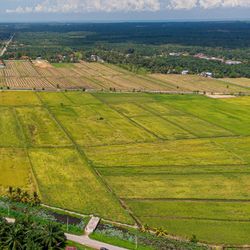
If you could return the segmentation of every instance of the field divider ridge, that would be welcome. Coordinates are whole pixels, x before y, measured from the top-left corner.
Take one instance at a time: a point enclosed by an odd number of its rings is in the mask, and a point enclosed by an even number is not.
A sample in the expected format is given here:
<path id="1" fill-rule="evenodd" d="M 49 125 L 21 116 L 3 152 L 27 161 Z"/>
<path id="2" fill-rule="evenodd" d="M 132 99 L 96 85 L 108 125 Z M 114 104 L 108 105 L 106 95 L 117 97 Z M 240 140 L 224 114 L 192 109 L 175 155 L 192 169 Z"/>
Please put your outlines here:
<path id="1" fill-rule="evenodd" d="M 112 107 L 111 105 L 100 98 L 97 97 L 91 93 L 92 96 L 96 98 L 104 104 L 106 105 L 111 109 L 116 112 L 127 120 L 132 124 L 138 128 L 142 129 L 148 133 L 152 135 L 157 139 L 161 141 L 165 139 L 161 137 L 160 137 L 156 134 L 150 130 L 146 128 L 140 124 L 139 124 L 133 120 L 129 117 Z"/>
<path id="2" fill-rule="evenodd" d="M 86 161 L 86 165 L 91 172 L 96 178 L 99 183 L 107 190 L 108 190 L 112 198 L 120 204 L 130 215 L 131 216 L 130 212 L 124 207 L 122 202 L 121 201 L 112 189 L 109 189 L 104 179 L 103 178 L 95 168 L 95 167 L 91 161 L 90 161 L 85 153 L 80 146 L 76 143 L 74 139 L 68 131 L 54 115 L 50 110 L 48 105 L 45 103 L 43 101 L 40 97 L 41 96 L 37 95 L 40 100 L 58 125 L 64 132 L 68 138 L 72 143 L 74 147 L 78 154 L 85 163 Z M 133 217 L 132 217 L 133 219 L 135 218 Z"/>
<path id="3" fill-rule="evenodd" d="M 28 141 L 25 135 L 22 124 L 21 123 L 16 112 L 15 108 L 13 108 L 13 112 L 17 123 L 20 128 L 22 138 L 23 138 L 24 143 L 24 147 L 27 158 L 29 162 L 30 167 L 30 171 L 33 182 L 33 184 L 35 187 L 35 188 L 40 196 L 40 197 L 42 196 L 40 191 L 39 186 L 38 180 L 35 173 L 33 164 L 30 158 L 29 152 L 29 148 Z"/>

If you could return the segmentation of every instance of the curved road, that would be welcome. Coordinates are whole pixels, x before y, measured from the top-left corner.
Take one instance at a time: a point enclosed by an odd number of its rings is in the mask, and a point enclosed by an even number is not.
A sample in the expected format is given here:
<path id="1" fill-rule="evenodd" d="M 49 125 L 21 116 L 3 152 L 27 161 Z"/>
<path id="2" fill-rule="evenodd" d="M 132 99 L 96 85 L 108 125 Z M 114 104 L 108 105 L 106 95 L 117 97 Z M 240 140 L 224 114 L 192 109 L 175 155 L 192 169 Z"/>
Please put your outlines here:
<path id="1" fill-rule="evenodd" d="M 91 239 L 87 236 L 78 236 L 65 233 L 67 234 L 65 234 L 68 240 L 84 245 L 88 247 L 90 247 L 95 249 L 99 249 L 103 247 L 110 250 L 127 250 L 127 249 L 119 247 L 118 247 L 108 244 L 94 240 Z"/>

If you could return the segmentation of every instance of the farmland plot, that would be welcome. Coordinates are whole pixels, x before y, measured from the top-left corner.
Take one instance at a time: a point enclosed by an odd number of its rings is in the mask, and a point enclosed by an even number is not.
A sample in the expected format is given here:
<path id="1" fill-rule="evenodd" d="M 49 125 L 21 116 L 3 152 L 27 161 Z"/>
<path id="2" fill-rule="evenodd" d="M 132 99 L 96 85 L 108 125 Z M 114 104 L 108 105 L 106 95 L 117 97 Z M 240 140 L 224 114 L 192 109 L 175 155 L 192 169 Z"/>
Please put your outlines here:
<path id="1" fill-rule="evenodd" d="M 105 218 L 111 218 L 117 221 L 124 222 L 131 221 L 128 214 L 122 208 L 112 195 L 108 192 L 102 184 L 93 173 L 85 161 L 81 159 L 77 152 L 69 148 L 67 149 L 48 149 L 31 150 L 30 153 L 31 160 L 33 164 L 35 173 L 43 200 L 47 204 L 76 211 L 81 213 L 90 214 L 94 213 Z M 105 206 L 100 205 L 105 203 Z"/>
<path id="2" fill-rule="evenodd" d="M 248 78 L 225 78 L 220 80 L 231 83 L 244 87 L 250 88 L 250 79 Z"/>
<path id="3" fill-rule="evenodd" d="M 41 103 L 35 93 L 31 92 L 0 92 L 0 106 L 34 106 L 41 105 Z"/>
<path id="4" fill-rule="evenodd" d="M 50 115 L 48 111 L 41 108 L 32 108 L 26 107 L 24 108 L 18 108 L 16 109 L 18 117 L 23 127 L 26 138 L 29 145 L 36 146 L 64 146 L 71 145 L 71 143 L 67 137 L 62 129 L 58 126 L 56 122 Z"/>
<path id="5" fill-rule="evenodd" d="M 0 163 L 1 161 L 0 168 L 0 194 L 5 194 L 9 186 L 18 187 L 24 188 L 25 190 L 30 191 L 34 190 L 34 188 L 33 181 L 31 177 L 29 161 L 26 154 L 25 150 L 21 149 L 7 148 L 0 148 Z"/>
<path id="6" fill-rule="evenodd" d="M 3 193 L 9 185 L 22 187 L 26 190 L 38 190 L 43 202 L 47 204 L 87 214 L 92 213 L 107 219 L 134 224 L 126 208 L 143 224 L 147 224 L 151 227 L 164 228 L 171 234 L 190 239 L 194 233 L 199 240 L 212 243 L 235 244 L 249 244 L 250 221 L 249 208 L 250 146 L 249 123 L 250 97 L 244 97 L 222 100 L 217 100 L 195 95 L 171 95 L 136 93 L 85 93 L 81 91 L 55 92 L 0 92 L 0 127 L 2 132 L 0 136 L 0 192 Z M 74 69 L 81 70 L 79 68 L 75 64 Z M 119 201 L 126 207 L 120 205 Z"/>
<path id="7" fill-rule="evenodd" d="M 228 152 L 219 145 L 214 143 L 207 139 L 196 139 L 192 140 L 185 140 L 167 141 L 159 143 L 147 143 L 127 145 L 111 146 L 107 146 L 92 148 L 87 148 L 86 152 L 88 156 L 96 165 L 101 166 L 113 167 L 116 166 L 150 166 L 186 166 L 186 165 L 193 166 L 223 165 L 247 164 L 244 160 L 237 157 Z"/>
<path id="8" fill-rule="evenodd" d="M 228 93 L 247 92 L 249 91 L 245 89 L 240 86 L 236 86 L 226 82 L 214 79 L 207 78 L 199 76 L 191 75 L 170 75 L 156 74 L 152 74 L 151 77 L 165 82 L 168 84 L 172 84 L 173 85 L 177 88 L 182 91 L 202 91 L 211 92 Z"/>
<path id="9" fill-rule="evenodd" d="M 127 143 L 139 141 L 149 140 L 153 140 L 155 137 L 146 131 L 132 124 L 132 123 L 104 105 L 84 105 L 84 107 L 74 107 L 52 108 L 51 110 L 60 122 L 67 130 L 73 137 L 75 141 L 79 144 L 83 146 L 87 146 L 109 144 Z"/>
<path id="10" fill-rule="evenodd" d="M 0 108 L 0 132 L 1 130 L 0 137 L 0 146 L 3 147 L 10 147 L 10 146 L 14 147 L 18 147 L 23 145 L 21 128 L 20 127 L 17 121 L 14 110 L 9 108 Z"/>

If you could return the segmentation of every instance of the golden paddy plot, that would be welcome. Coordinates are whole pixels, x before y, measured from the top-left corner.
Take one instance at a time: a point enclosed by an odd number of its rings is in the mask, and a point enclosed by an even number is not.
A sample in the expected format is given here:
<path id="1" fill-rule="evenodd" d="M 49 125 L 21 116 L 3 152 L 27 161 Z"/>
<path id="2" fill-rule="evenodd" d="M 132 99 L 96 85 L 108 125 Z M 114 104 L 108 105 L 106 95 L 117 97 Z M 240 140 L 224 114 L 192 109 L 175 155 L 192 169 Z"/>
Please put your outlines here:
<path id="1" fill-rule="evenodd" d="M 159 143 L 144 143 L 127 145 L 107 146 L 92 148 L 88 148 L 85 150 L 88 157 L 92 160 L 95 165 L 108 167 L 123 166 L 142 166 L 146 167 L 155 166 L 184 166 L 188 165 L 193 166 L 222 165 L 243 165 L 248 163 L 226 150 L 220 145 L 207 139 L 194 139 L 192 140 L 185 140 L 167 141 Z"/>
<path id="2" fill-rule="evenodd" d="M 14 147 L 18 147 L 23 145 L 23 141 L 21 129 L 20 124 L 18 124 L 15 112 L 15 110 L 11 108 L 9 108 L 3 107 L 5 108 L 0 108 L 0 132 L 1 130 L 0 137 L 0 146 L 3 147 L 10 147 L 10 146 Z"/>
<path id="3" fill-rule="evenodd" d="M 105 187 L 93 172 L 93 171 L 86 161 L 82 159 L 74 149 L 66 148 L 68 149 L 48 149 L 30 150 L 29 154 L 33 165 L 35 176 L 36 176 L 43 202 L 47 204 L 62 208 L 64 208 L 86 214 L 93 214 L 93 212 L 98 215 L 105 218 L 111 218 L 114 220 L 122 222 L 132 222 L 132 221 L 126 211 L 122 208 L 118 202 Z"/>
<path id="4" fill-rule="evenodd" d="M 22 149 L 0 148 L 0 163 L 1 161 L 0 168 L 0 194 L 5 194 L 7 191 L 9 186 L 22 188 L 28 191 L 30 191 L 34 190 L 34 186 L 31 172 L 31 168 L 29 162 L 26 151 Z"/>
<path id="5" fill-rule="evenodd" d="M 249 130 L 249 114 L 250 97 L 239 97 L 228 100 L 213 99 L 196 95 L 172 95 L 137 93 L 86 93 L 82 91 L 68 92 L 0 92 L 0 127 L 2 131 L 0 138 L 0 192 L 4 193 L 9 186 L 20 187 L 31 191 L 35 189 L 39 192 L 43 203 L 54 206 L 86 214 L 94 214 L 107 219 L 131 224 L 135 223 L 126 208 L 143 224 L 166 229 L 171 234 L 189 238 L 194 234 L 202 241 L 213 243 L 238 244 L 249 244 L 250 223 L 249 218 L 250 137 Z M 61 70 L 70 70 L 73 68 L 66 67 Z"/>
<path id="6" fill-rule="evenodd" d="M 39 107 L 32 107 L 34 108 L 26 107 L 18 108 L 16 110 L 19 119 L 22 125 L 28 144 L 34 146 L 67 146 L 72 144 L 62 129 L 58 125 L 54 119 L 51 116 L 47 110 Z"/>

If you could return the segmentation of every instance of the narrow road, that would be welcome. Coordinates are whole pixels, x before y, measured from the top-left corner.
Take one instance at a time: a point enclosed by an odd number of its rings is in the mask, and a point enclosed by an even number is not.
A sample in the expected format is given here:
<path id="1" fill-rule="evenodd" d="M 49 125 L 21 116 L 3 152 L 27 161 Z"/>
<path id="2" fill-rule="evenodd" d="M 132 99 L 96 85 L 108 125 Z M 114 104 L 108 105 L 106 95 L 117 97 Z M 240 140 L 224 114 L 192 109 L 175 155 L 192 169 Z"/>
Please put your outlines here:
<path id="1" fill-rule="evenodd" d="M 127 249 L 119 247 L 118 247 L 108 244 L 94 240 L 91 239 L 87 236 L 78 236 L 66 233 L 67 240 L 69 240 L 86 246 L 89 247 L 96 249 L 105 248 L 109 250 L 127 250 Z"/>
<path id="2" fill-rule="evenodd" d="M 2 51 L 0 53 L 0 57 L 2 57 L 7 50 L 8 47 L 12 41 L 15 35 L 14 33 L 10 38 L 5 44 L 2 48 Z"/>
<path id="3" fill-rule="evenodd" d="M 109 244 L 104 243 L 99 241 L 90 239 L 88 235 L 79 236 L 71 234 L 65 233 L 66 238 L 71 241 L 89 247 L 96 249 L 105 248 L 109 250 L 129 250 L 124 248 L 114 246 Z M 8 223 L 13 224 L 11 223 L 15 223 L 16 220 L 13 218 L 4 218 L 6 219 Z"/>

